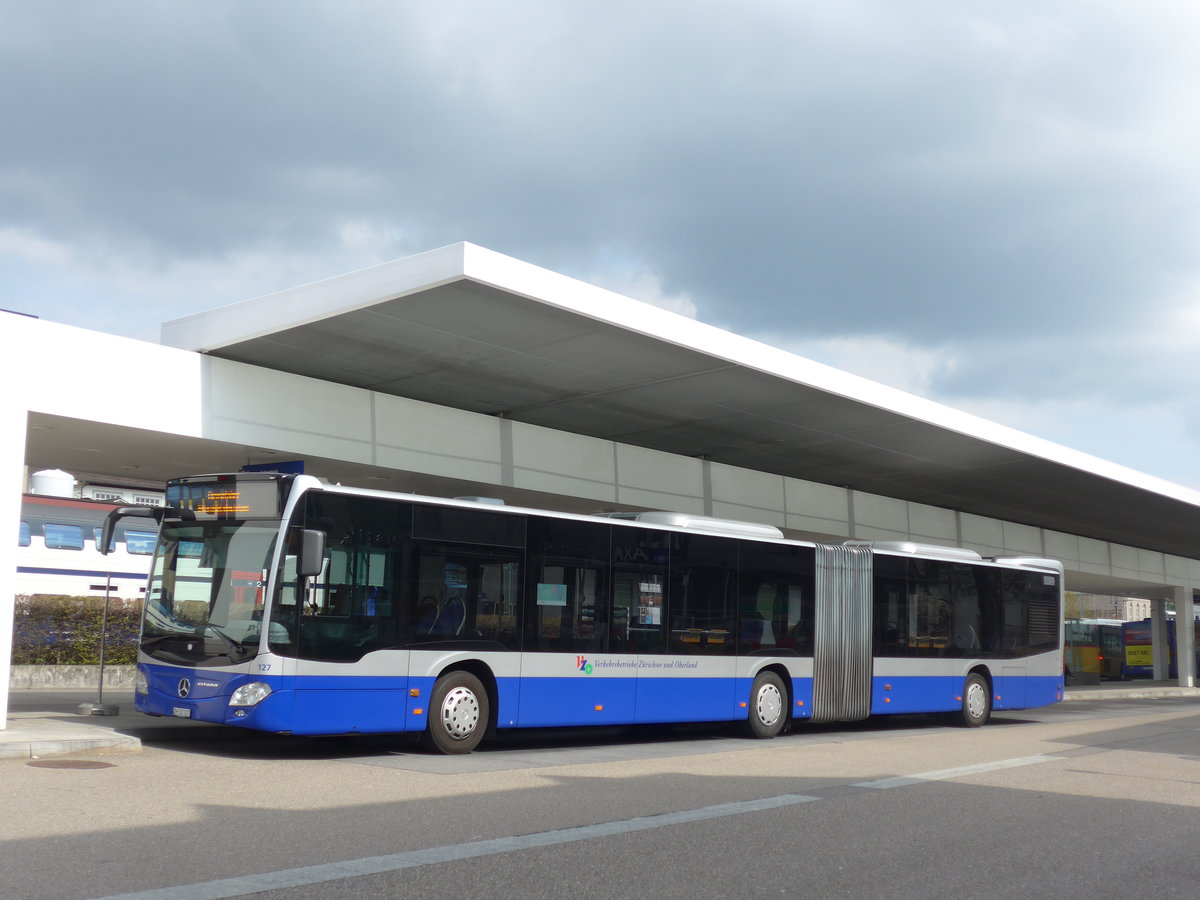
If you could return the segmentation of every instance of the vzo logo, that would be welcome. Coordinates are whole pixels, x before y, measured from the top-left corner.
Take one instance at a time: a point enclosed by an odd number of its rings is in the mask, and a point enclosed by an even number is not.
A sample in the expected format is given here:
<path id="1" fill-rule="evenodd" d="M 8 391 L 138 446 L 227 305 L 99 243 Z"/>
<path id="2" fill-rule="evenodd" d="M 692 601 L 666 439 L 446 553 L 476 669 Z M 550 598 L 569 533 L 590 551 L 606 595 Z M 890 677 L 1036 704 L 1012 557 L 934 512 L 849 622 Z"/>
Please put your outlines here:
<path id="1" fill-rule="evenodd" d="M 576 657 L 576 664 L 579 671 L 589 675 L 593 673 L 594 669 L 593 665 L 587 661 L 586 657 L 581 655 Z"/>

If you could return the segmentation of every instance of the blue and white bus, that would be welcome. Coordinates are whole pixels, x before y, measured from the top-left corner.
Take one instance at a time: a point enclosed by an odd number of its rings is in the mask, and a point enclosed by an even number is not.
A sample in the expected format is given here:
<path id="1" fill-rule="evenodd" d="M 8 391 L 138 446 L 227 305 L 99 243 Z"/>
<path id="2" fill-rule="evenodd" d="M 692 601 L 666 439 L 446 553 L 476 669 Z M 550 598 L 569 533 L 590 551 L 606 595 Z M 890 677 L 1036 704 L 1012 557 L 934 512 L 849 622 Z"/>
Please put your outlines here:
<path id="1" fill-rule="evenodd" d="M 797 720 L 852 721 L 883 713 L 936 713 L 978 727 L 994 710 L 1036 707 L 1062 699 L 1062 566 L 1042 558 L 983 559 L 972 551 L 910 544 L 818 544 L 787 540 L 773 527 L 665 513 L 586 516 L 334 486 L 307 475 L 238 474 L 189 477 L 169 482 L 166 509 L 123 508 L 112 515 L 156 514 L 163 519 L 147 590 L 138 668 L 137 707 L 146 713 L 301 735 L 418 732 L 431 750 L 467 753 L 496 728 L 739 721 L 752 736 L 772 738 Z"/>

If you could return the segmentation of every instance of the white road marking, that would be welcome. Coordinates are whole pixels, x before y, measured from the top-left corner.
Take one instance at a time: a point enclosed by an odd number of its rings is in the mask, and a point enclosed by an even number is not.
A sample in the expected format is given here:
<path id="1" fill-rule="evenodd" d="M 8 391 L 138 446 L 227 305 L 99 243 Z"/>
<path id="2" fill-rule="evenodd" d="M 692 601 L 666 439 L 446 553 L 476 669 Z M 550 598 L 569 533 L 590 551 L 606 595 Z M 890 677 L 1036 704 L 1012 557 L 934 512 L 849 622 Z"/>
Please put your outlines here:
<path id="1" fill-rule="evenodd" d="M 939 781 L 988 772 L 1032 765 L 1062 758 L 1051 755 L 1044 755 L 1009 759 L 961 767 L 855 783 L 855 787 L 878 789 L 888 789 L 932 781 Z"/>
<path id="2" fill-rule="evenodd" d="M 298 887 L 356 877 L 568 843 L 792 806 L 821 799 L 810 795 L 786 794 L 754 800 L 721 804 L 696 809 L 524 835 L 492 839 L 338 862 L 286 869 L 272 872 L 107 896 L 93 900 L 221 900 L 267 891 Z M 1063 758 L 1052 754 L 1011 759 L 857 783 L 852 786 L 881 790 L 1037 764 Z"/>
<path id="3" fill-rule="evenodd" d="M 820 799 L 812 796 L 786 794 L 755 800 L 714 805 L 697 809 L 525 835 L 501 838 L 283 870 L 267 873 L 109 896 L 95 900 L 217 900 L 368 875 L 397 871 L 403 869 L 555 845 L 791 806 Z"/>

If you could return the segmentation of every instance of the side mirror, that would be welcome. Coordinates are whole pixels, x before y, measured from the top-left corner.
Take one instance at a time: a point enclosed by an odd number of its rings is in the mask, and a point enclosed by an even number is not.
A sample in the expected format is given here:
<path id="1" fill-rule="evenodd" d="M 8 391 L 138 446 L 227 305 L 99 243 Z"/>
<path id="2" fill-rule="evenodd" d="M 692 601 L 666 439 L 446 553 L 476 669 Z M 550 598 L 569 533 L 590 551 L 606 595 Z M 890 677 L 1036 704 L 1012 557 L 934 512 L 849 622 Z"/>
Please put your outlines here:
<path id="1" fill-rule="evenodd" d="M 301 544 L 297 562 L 297 575 L 304 577 L 314 577 L 320 575 L 323 570 L 325 562 L 326 540 L 326 535 L 324 531 L 309 529 L 304 529 L 301 533 Z"/>
<path id="2" fill-rule="evenodd" d="M 132 506 L 115 508 L 106 517 L 102 525 L 99 549 L 102 554 L 106 555 L 110 552 L 117 522 L 126 517 L 147 518 L 152 519 L 157 523 L 161 524 L 166 517 L 185 521 L 194 519 L 194 514 L 189 511 L 170 507 Z"/>
<path id="3" fill-rule="evenodd" d="M 108 555 L 112 546 L 116 525 L 119 520 L 128 517 L 151 518 L 161 522 L 162 517 L 161 508 L 148 507 L 120 507 L 113 510 L 106 516 L 101 529 L 101 537 L 98 548 L 103 555 Z"/>

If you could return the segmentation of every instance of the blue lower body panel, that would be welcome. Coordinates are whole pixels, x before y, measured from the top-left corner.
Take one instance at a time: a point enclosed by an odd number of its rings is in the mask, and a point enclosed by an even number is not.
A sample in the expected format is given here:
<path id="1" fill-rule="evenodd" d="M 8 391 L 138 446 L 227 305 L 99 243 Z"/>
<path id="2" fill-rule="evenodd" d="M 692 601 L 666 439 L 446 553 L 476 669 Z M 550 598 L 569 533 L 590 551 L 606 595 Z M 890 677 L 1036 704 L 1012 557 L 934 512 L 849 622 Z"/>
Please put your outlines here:
<path id="1" fill-rule="evenodd" d="M 518 716 L 512 724 L 521 727 L 541 727 L 628 724 L 635 720 L 637 678 L 547 678 L 527 678 L 521 682 L 519 688 Z"/>
<path id="2" fill-rule="evenodd" d="M 875 677 L 872 681 L 872 694 L 870 710 L 872 714 L 904 714 L 952 711 L 961 708 L 964 679 L 957 676 L 921 676 L 917 677 Z"/>
<path id="3" fill-rule="evenodd" d="M 873 678 L 871 714 L 892 714 L 949 712 L 961 709 L 964 678 L 959 676 L 908 676 L 904 677 L 877 677 Z M 1061 676 L 998 676 L 993 677 L 992 692 L 992 707 L 996 710 L 1033 708 L 1052 704 L 1062 699 L 1063 680 Z"/>
<path id="4" fill-rule="evenodd" d="M 290 677 L 191 670 L 141 664 L 149 689 L 147 694 L 135 694 L 135 706 L 143 713 L 280 733 L 309 734 L 335 734 L 393 732 L 425 729 L 425 717 L 412 715 L 406 677 Z M 272 693 L 253 707 L 229 707 L 230 697 L 237 688 L 252 681 L 270 685 Z"/>
<path id="5" fill-rule="evenodd" d="M 149 684 L 149 694 L 136 694 L 136 706 L 141 712 L 274 732 L 313 735 L 361 733 L 419 732 L 426 730 L 434 678 L 397 676 L 275 676 L 195 670 L 140 664 Z M 746 720 L 752 678 L 720 677 L 641 678 L 633 677 L 537 677 L 497 679 L 495 721 L 499 727 L 545 727 Z M 962 676 L 874 677 L 870 709 L 872 714 L 951 712 L 962 708 Z M 991 697 L 995 709 L 1017 709 L 1052 704 L 1062 698 L 1062 677 L 996 676 Z M 791 717 L 801 719 L 813 716 L 813 679 L 791 678 Z M 228 700 L 238 687 L 252 681 L 268 684 L 273 692 L 254 707 L 231 708 Z"/>

